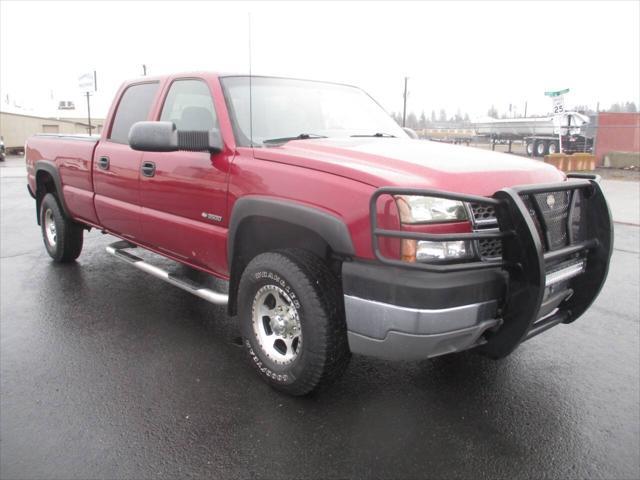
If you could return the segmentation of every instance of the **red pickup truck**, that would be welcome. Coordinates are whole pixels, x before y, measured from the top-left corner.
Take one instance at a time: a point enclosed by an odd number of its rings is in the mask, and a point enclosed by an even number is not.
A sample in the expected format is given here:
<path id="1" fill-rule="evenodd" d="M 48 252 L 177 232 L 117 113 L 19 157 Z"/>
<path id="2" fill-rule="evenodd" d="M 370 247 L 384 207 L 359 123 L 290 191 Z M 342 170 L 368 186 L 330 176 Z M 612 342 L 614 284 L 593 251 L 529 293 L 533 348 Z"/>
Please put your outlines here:
<path id="1" fill-rule="evenodd" d="M 558 324 L 576 321 L 596 298 L 606 278 L 612 247 L 612 225 L 609 210 L 596 175 L 567 175 L 542 162 L 489 151 L 411 139 L 372 98 L 358 88 L 338 84 L 269 77 L 223 76 L 207 72 L 131 80 L 120 87 L 101 136 L 36 135 L 26 142 L 28 188 L 36 203 L 37 218 L 48 254 L 57 262 L 73 262 L 82 251 L 84 230 L 95 228 L 120 238 L 106 251 L 157 277 L 212 302 L 227 305 L 229 314 L 237 317 L 248 355 L 260 376 L 277 389 L 296 395 L 306 394 L 340 375 L 353 353 L 413 361 L 473 348 L 493 358 L 505 357 L 522 342 Z M 131 252 L 137 246 L 229 282 L 226 294 L 163 270 Z"/>

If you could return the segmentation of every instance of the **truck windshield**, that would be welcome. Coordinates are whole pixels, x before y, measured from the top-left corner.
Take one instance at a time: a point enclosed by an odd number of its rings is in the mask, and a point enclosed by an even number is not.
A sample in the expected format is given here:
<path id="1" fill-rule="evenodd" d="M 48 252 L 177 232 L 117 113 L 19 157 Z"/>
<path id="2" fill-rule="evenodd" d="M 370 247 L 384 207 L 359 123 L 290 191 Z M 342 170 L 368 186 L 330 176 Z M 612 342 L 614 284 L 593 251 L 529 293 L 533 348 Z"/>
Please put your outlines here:
<path id="1" fill-rule="evenodd" d="M 388 114 L 365 92 L 355 87 L 321 82 L 265 77 L 251 77 L 251 97 L 249 93 L 249 77 L 244 76 L 221 78 L 227 104 L 237 141 L 240 146 L 255 146 L 259 147 L 269 145 L 271 139 L 296 139 L 305 134 L 314 133 L 310 137 L 393 136 L 407 139 L 406 134 Z M 251 128 L 250 113 L 253 117 Z M 250 110 L 250 97 L 252 105 Z"/>

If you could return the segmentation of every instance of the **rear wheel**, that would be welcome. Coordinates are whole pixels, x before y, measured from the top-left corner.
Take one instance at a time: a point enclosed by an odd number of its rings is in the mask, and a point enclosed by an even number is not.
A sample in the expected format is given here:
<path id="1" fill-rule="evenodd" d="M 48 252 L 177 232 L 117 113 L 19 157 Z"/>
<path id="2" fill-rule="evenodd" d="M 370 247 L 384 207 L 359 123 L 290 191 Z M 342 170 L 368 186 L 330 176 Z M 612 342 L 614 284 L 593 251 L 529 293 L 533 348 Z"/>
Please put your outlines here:
<path id="1" fill-rule="evenodd" d="M 534 146 L 533 142 L 527 142 L 526 145 L 526 152 L 529 157 L 533 156 L 534 152 Z"/>
<path id="2" fill-rule="evenodd" d="M 558 153 L 559 149 L 558 143 L 556 142 L 550 142 L 548 146 L 548 152 L 550 155 Z"/>
<path id="3" fill-rule="evenodd" d="M 542 157 L 543 156 L 547 153 L 548 147 L 547 143 L 541 140 L 536 142 L 535 147 L 535 152 L 536 156 Z"/>
<path id="4" fill-rule="evenodd" d="M 83 243 L 83 227 L 65 216 L 60 207 L 57 198 L 51 193 L 47 193 L 43 199 L 40 211 L 40 220 L 43 239 L 46 250 L 55 262 L 64 263 L 73 261 L 81 254 Z"/>
<path id="5" fill-rule="evenodd" d="M 239 287 L 239 315 L 244 343 L 251 362 L 262 379 L 278 390 L 294 395 L 304 395 L 329 383 L 344 371 L 350 357 L 341 297 L 338 281 L 321 259 L 311 253 L 301 250 L 293 249 L 261 254 L 252 260 L 243 273 Z"/>

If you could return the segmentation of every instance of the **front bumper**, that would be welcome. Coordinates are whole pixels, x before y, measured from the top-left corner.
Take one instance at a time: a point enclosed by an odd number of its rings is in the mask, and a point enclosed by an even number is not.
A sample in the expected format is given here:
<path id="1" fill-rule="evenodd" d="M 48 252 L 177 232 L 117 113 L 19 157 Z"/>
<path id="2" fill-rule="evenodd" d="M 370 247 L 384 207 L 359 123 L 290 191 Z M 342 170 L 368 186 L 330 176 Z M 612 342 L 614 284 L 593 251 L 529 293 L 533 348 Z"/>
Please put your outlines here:
<path id="1" fill-rule="evenodd" d="M 485 331 L 499 325 L 500 321 L 497 317 L 497 301 L 492 301 L 439 310 L 414 309 L 376 302 L 355 297 L 345 296 L 345 310 L 349 320 L 348 341 L 352 352 L 392 360 L 415 360 L 442 355 L 471 348 L 477 344 Z"/>
<path id="2" fill-rule="evenodd" d="M 376 191 L 370 204 L 374 251 L 379 262 L 349 262 L 343 264 L 343 285 L 349 344 L 352 352 L 390 359 L 414 360 L 475 348 L 494 358 L 506 356 L 522 342 L 560 323 L 570 323 L 583 314 L 599 293 L 606 278 L 612 247 L 613 228 L 608 207 L 595 176 L 581 176 L 559 184 L 528 186 L 502 190 L 491 197 L 476 197 L 429 190 L 383 188 Z M 397 194 L 427 195 L 490 204 L 496 211 L 502 245 L 502 259 L 444 265 L 408 264 L 384 257 L 378 248 L 377 237 L 384 236 L 442 241 L 465 240 L 473 241 L 489 237 L 486 233 L 444 234 L 420 234 L 378 229 L 375 214 L 377 197 Z M 542 216 L 537 221 L 523 201 L 524 197 L 558 191 L 571 191 L 571 206 L 566 218 L 568 239 L 564 246 L 550 246 L 550 229 L 559 227 L 549 221 L 549 227 Z M 582 229 L 581 238 L 573 237 L 578 209 Z M 574 197 L 579 199 L 579 207 L 574 205 Z"/>

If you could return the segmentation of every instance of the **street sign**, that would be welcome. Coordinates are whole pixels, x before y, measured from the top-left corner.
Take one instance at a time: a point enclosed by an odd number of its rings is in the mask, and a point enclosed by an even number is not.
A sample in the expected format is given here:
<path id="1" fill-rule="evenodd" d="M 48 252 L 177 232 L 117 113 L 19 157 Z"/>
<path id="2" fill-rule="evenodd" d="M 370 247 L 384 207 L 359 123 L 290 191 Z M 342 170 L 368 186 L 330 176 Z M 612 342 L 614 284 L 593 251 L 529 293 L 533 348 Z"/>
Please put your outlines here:
<path id="1" fill-rule="evenodd" d="M 559 152 L 563 152 L 562 140 L 563 130 L 562 123 L 565 116 L 564 101 L 564 95 L 569 92 L 568 88 L 555 91 L 546 91 L 544 96 L 548 96 L 551 98 L 553 107 L 552 108 L 553 114 L 554 134 L 558 134 Z"/>
<path id="2" fill-rule="evenodd" d="M 563 95 L 569 92 L 570 89 L 566 89 L 555 91 L 549 91 L 545 92 L 545 96 L 547 96 L 554 97 Z"/>
<path id="3" fill-rule="evenodd" d="M 89 72 L 82 75 L 78 78 L 78 84 L 80 89 L 85 92 L 93 91 L 97 90 L 96 79 L 96 73 L 94 70 L 93 72 Z"/>
<path id="4" fill-rule="evenodd" d="M 553 109 L 553 114 L 556 115 L 564 113 L 564 95 L 558 95 L 560 96 L 556 96 L 552 97 Z"/>

